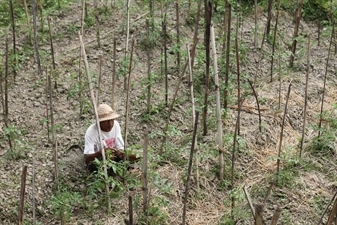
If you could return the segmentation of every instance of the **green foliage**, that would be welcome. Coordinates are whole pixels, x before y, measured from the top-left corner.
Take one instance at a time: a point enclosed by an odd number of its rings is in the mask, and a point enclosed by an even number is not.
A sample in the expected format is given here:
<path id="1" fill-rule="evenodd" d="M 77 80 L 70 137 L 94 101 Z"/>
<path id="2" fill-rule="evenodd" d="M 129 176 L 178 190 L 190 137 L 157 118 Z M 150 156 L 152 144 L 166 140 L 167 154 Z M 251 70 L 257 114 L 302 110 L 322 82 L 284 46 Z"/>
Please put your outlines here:
<path id="1" fill-rule="evenodd" d="M 72 214 L 75 208 L 80 207 L 85 205 L 84 197 L 78 192 L 74 192 L 69 190 L 67 186 L 65 186 L 61 185 L 60 189 L 54 193 L 49 201 L 47 201 L 47 205 L 51 208 L 50 209 L 55 216 L 60 219 L 63 218 L 66 220 L 68 220 Z"/>
<path id="2" fill-rule="evenodd" d="M 24 137 L 25 132 L 24 132 L 21 130 L 16 126 L 8 126 L 3 129 L 4 133 L 10 140 L 12 144 L 12 148 L 9 152 L 8 150 L 6 157 L 9 159 L 15 159 L 17 160 L 23 158 L 25 153 L 27 149 L 32 149 L 32 146 L 29 145 L 28 141 L 25 140 Z"/>

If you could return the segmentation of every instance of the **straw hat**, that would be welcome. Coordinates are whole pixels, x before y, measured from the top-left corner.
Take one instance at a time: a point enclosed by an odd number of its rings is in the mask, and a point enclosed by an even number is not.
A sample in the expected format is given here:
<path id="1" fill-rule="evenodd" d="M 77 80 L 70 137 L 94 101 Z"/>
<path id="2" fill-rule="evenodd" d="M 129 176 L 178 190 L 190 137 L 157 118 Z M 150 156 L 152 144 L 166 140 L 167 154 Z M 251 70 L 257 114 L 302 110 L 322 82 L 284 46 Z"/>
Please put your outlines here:
<path id="1" fill-rule="evenodd" d="M 99 122 L 109 120 L 115 119 L 119 117 L 120 115 L 117 114 L 109 105 L 105 104 L 100 104 L 97 109 L 98 112 Z"/>

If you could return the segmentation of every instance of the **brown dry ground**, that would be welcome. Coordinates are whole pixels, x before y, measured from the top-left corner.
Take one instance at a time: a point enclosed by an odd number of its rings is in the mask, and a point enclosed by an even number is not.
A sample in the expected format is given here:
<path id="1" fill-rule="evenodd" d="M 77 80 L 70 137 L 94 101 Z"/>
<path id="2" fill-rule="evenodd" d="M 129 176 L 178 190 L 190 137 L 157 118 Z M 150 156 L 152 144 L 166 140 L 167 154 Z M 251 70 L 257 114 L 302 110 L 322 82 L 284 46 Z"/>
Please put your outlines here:
<path id="1" fill-rule="evenodd" d="M 240 31 L 240 53 L 242 81 L 242 91 L 246 94 L 240 121 L 240 136 L 235 165 L 235 217 L 238 224 L 253 224 L 253 218 L 243 192 L 243 187 L 247 188 L 254 204 L 262 203 L 275 173 L 277 152 L 280 142 L 280 135 L 288 87 L 291 82 L 291 89 L 283 131 L 281 168 L 283 184 L 274 186 L 264 208 L 264 217 L 268 224 L 277 205 L 282 209 L 279 224 L 316 224 L 324 209 L 336 190 L 336 154 L 316 158 L 309 151 L 313 139 L 318 133 L 312 128 L 317 124 L 320 110 L 329 44 L 329 29 L 323 28 L 319 47 L 317 43 L 318 32 L 315 25 L 302 22 L 300 29 L 301 40 L 298 44 L 298 50 L 293 70 L 288 68 L 289 48 L 294 27 L 291 16 L 283 12 L 279 22 L 277 57 L 275 59 L 274 79 L 270 83 L 270 61 L 271 45 L 264 43 L 262 54 L 254 46 L 254 18 L 250 15 L 245 16 Z M 162 217 L 166 224 L 181 224 L 186 175 L 192 136 L 191 102 L 186 73 L 178 93 L 177 101 L 170 120 L 171 129 L 167 140 L 168 144 L 162 159 L 158 158 L 162 130 L 165 125 L 164 113 L 169 109 L 164 104 L 164 79 L 157 78 L 152 89 L 152 102 L 153 114 L 148 122 L 143 121 L 146 105 L 147 56 L 142 44 L 146 37 L 146 7 L 139 2 L 131 2 L 129 50 L 132 37 L 135 41 L 131 82 L 130 101 L 128 105 L 123 76 L 116 82 L 114 107 L 122 116 L 119 120 L 124 131 L 125 126 L 126 104 L 130 110 L 127 130 L 128 147 L 142 150 L 146 128 L 148 129 L 150 152 L 149 193 L 152 207 L 159 206 L 159 216 L 149 217 L 153 224 L 165 224 L 154 220 Z M 39 224 L 60 224 L 60 220 L 52 211 L 48 202 L 55 191 L 53 176 L 54 170 L 52 145 L 48 139 L 46 117 L 49 104 L 45 94 L 46 74 L 38 75 L 33 50 L 25 50 L 26 26 L 22 24 L 18 28 L 18 49 L 23 53 L 15 84 L 10 79 L 9 96 L 9 123 L 23 133 L 15 144 L 15 149 L 23 150 L 21 159 L 9 159 L 10 150 L 4 134 L 4 122 L 1 116 L 0 163 L 2 172 L 0 178 L 0 224 L 15 224 L 17 220 L 20 186 L 20 178 L 23 166 L 28 166 L 24 214 L 25 224 L 32 224 L 32 199 L 35 194 L 36 218 Z M 79 3 L 72 3 L 62 10 L 62 15 L 55 14 L 51 18 L 56 69 L 52 79 L 57 85 L 53 90 L 53 111 L 60 169 L 60 178 L 68 190 L 84 194 L 87 206 L 74 206 L 66 224 L 123 224 L 123 220 L 128 217 L 128 196 L 141 197 L 141 183 L 132 189 L 128 189 L 129 183 L 120 197 L 112 200 L 112 214 L 107 214 L 102 206 L 89 213 L 89 206 L 99 206 L 97 201 L 88 202 L 86 173 L 80 164 L 81 155 L 75 152 L 67 153 L 67 148 L 73 144 L 83 144 L 83 137 L 86 129 L 94 120 L 88 87 L 82 93 L 86 98 L 86 111 L 80 115 L 78 93 L 74 94 L 79 68 L 79 35 L 81 12 Z M 214 80 L 211 81 L 210 98 L 208 117 L 208 135 L 202 138 L 202 119 L 198 126 L 199 186 L 198 190 L 194 175 L 191 180 L 191 188 L 188 200 L 187 219 L 188 224 L 224 224 L 231 212 L 230 181 L 230 151 L 237 113 L 236 107 L 236 74 L 232 71 L 230 103 L 231 107 L 223 121 L 223 130 L 225 158 L 225 180 L 220 182 L 217 176 L 218 161 Z M 86 29 L 83 36 L 91 75 L 98 74 L 98 55 L 102 54 L 102 82 L 99 102 L 111 102 L 111 86 L 113 38 L 117 39 L 117 69 L 122 67 L 126 37 L 122 31 L 125 17 L 121 5 L 117 4 L 103 20 L 100 29 L 102 48 L 97 47 L 95 26 Z M 336 118 L 336 55 L 331 54 L 327 72 L 327 78 L 324 106 L 331 118 Z M 299 153 L 298 147 L 303 125 L 305 82 L 307 63 L 307 33 L 311 33 L 311 46 L 307 113 L 303 159 L 303 163 L 293 165 Z M 185 62 L 186 51 L 185 44 L 192 45 L 193 27 L 186 24 L 186 6 L 181 7 L 182 66 Z M 176 55 L 168 54 L 169 103 L 172 99 L 179 79 L 173 68 Z M 44 72 L 46 67 L 51 67 L 50 48 L 47 34 L 40 37 L 40 48 Z M 173 48 L 175 40 L 175 8 L 171 4 L 168 11 L 169 51 Z M 256 101 L 245 79 L 254 80 L 262 110 L 262 132 L 259 132 L 259 121 Z M 152 52 L 151 69 L 155 75 L 160 76 L 160 46 L 156 46 Z M 262 13 L 258 19 L 258 42 L 260 46 L 266 18 Z M 201 31 L 195 69 L 205 62 L 201 57 L 203 33 Z M 195 80 L 195 91 L 200 100 L 196 105 L 200 111 L 202 103 L 202 84 Z M 127 172 L 135 180 L 142 181 L 140 168 Z M 222 27 L 216 26 L 218 53 L 221 48 Z M 139 220 L 142 210 L 141 205 L 134 210 L 135 221 Z M 231 70 L 236 71 L 235 59 L 231 54 Z M 35 190 L 32 184 L 33 164 L 35 175 Z M 196 69 L 195 73 L 200 77 L 204 69 Z M 279 59 L 282 70 L 277 69 Z M 92 10 L 93 5 L 90 0 L 88 5 Z M 158 9 L 155 16 L 161 16 Z M 221 86 L 224 79 L 220 77 Z"/>

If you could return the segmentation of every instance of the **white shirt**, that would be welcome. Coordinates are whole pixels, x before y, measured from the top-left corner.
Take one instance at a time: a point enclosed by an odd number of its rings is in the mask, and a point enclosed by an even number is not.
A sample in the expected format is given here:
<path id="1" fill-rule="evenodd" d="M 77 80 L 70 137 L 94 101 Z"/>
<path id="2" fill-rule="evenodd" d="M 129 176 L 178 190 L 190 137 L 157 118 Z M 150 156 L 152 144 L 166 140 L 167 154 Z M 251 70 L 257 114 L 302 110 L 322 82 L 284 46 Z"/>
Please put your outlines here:
<path id="1" fill-rule="evenodd" d="M 101 131 L 102 138 L 104 147 L 114 148 L 119 149 L 124 149 L 124 142 L 121 133 L 121 129 L 119 124 L 115 119 L 114 121 L 114 125 L 110 132 L 107 132 Z M 87 130 L 85 135 L 85 139 L 84 154 L 92 154 L 101 150 L 98 132 L 96 124 L 92 124 Z"/>

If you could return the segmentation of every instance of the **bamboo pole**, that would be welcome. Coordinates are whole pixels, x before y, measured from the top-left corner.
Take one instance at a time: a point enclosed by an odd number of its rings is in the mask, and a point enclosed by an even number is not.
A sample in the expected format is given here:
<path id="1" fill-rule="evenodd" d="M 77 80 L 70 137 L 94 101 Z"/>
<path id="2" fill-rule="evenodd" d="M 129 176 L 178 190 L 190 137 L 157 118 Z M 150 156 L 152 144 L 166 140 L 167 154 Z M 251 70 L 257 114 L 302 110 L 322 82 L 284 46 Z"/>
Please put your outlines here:
<path id="1" fill-rule="evenodd" d="M 327 225 L 332 225 L 333 221 L 334 221 L 337 214 L 337 200 L 335 200 L 334 204 L 331 210 L 331 212 L 328 218 L 328 220 L 326 224 Z"/>
<path id="2" fill-rule="evenodd" d="M 288 89 L 288 90 L 285 106 L 284 113 L 281 126 L 280 139 L 278 150 L 277 165 L 277 175 L 279 172 L 280 163 L 281 151 L 282 145 L 283 135 L 285 120 L 287 114 L 287 110 L 288 102 L 290 94 L 291 88 L 291 84 L 290 82 Z"/>
<path id="3" fill-rule="evenodd" d="M 215 27 L 211 26 L 210 33 L 213 55 L 214 79 L 215 83 L 216 99 L 216 106 L 217 126 L 217 144 L 220 150 L 221 149 L 223 148 L 223 141 L 222 137 L 223 133 L 222 123 L 221 114 L 220 91 L 219 84 L 217 59 L 215 39 L 214 28 Z M 224 179 L 224 155 L 223 151 L 219 151 L 219 163 L 220 167 L 219 174 L 219 179 L 222 180 Z"/>
<path id="4" fill-rule="evenodd" d="M 133 55 L 135 39 L 133 37 L 132 39 L 132 44 L 130 56 L 129 70 L 128 79 L 127 93 L 126 104 L 125 103 L 126 107 L 125 123 L 124 132 L 124 152 L 126 153 L 127 139 L 127 134 L 128 136 L 127 130 L 128 126 L 129 112 L 129 105 L 130 107 L 129 101 L 131 93 L 131 75 L 132 65 Z M 126 154 L 123 156 L 127 157 L 127 155 Z"/>
<path id="5" fill-rule="evenodd" d="M 144 136 L 144 141 L 143 156 L 142 175 L 142 183 L 143 201 L 143 212 L 145 216 L 145 217 L 147 221 L 147 217 L 148 199 L 148 181 L 147 177 L 148 165 L 148 132 L 146 129 L 146 132 Z M 147 225 L 147 222 L 146 223 Z"/>
<path id="6" fill-rule="evenodd" d="M 227 28 L 227 32 L 226 49 L 226 60 L 225 77 L 225 81 L 224 100 L 224 109 L 227 110 L 228 104 L 228 96 L 229 80 L 230 54 L 230 48 L 231 24 L 231 5 L 232 4 L 228 3 L 226 10 L 228 10 Z"/>
<path id="7" fill-rule="evenodd" d="M 79 72 L 78 76 L 79 90 L 80 90 L 79 92 L 80 108 L 80 114 L 82 114 L 84 109 L 83 110 L 84 106 L 84 99 L 82 99 L 83 86 L 82 69 L 82 64 L 81 66 L 82 59 L 81 61 L 82 57 L 82 51 L 80 48 L 79 57 Z"/>
<path id="8" fill-rule="evenodd" d="M 18 225 L 22 225 L 23 221 L 24 200 L 25 196 L 26 177 L 27 173 L 27 167 L 26 164 L 23 168 L 21 178 L 21 184 L 20 197 L 20 201 L 18 209 Z"/>
<path id="9" fill-rule="evenodd" d="M 38 46 L 38 42 L 37 29 L 36 12 L 36 5 L 35 0 L 32 0 L 33 19 L 34 38 L 34 43 L 36 59 L 38 68 L 38 74 L 40 75 L 42 74 L 41 67 L 39 51 Z"/>
<path id="10" fill-rule="evenodd" d="M 254 219 L 255 219 L 255 209 L 251 200 L 250 195 L 248 191 L 246 186 L 244 185 L 243 189 L 244 191 L 245 196 L 247 200 L 252 214 Z"/>
<path id="11" fill-rule="evenodd" d="M 276 20 L 274 29 L 273 40 L 272 49 L 271 62 L 270 75 L 271 79 L 270 82 L 274 81 L 273 80 L 273 68 L 274 60 L 275 46 L 277 33 L 277 29 L 279 16 L 280 4 L 281 0 L 278 0 L 277 11 Z"/>
<path id="12" fill-rule="evenodd" d="M 199 112 L 197 111 L 194 125 L 193 134 L 192 144 L 190 152 L 189 162 L 188 167 L 187 176 L 185 188 L 183 207 L 183 212 L 182 225 L 185 225 L 186 223 L 186 219 L 187 201 L 189 189 L 190 176 L 192 167 L 193 160 L 193 156 L 195 144 L 195 140 L 197 131 L 197 127 L 198 123 Z"/>
<path id="13" fill-rule="evenodd" d="M 28 33 L 30 41 L 30 43 L 33 47 L 33 39 L 31 29 L 30 21 L 29 17 L 28 8 L 26 0 L 22 1 L 24 2 L 25 13 L 27 22 Z"/>
<path id="14" fill-rule="evenodd" d="M 149 21 L 147 18 L 146 23 L 147 35 L 147 39 L 148 47 L 146 52 L 147 56 L 147 70 L 148 76 L 147 93 L 147 114 L 151 113 L 150 112 L 151 104 L 151 85 L 152 87 L 151 80 L 151 59 L 150 46 L 149 48 L 150 42 L 150 34 L 149 25 Z"/>
<path id="15" fill-rule="evenodd" d="M 176 0 L 176 26 L 177 38 L 176 43 L 177 41 L 177 60 L 176 58 L 177 62 L 177 74 L 179 74 L 180 68 L 180 22 L 179 11 L 180 9 L 179 0 Z"/>
<path id="16" fill-rule="evenodd" d="M 332 202 L 333 202 L 337 195 L 337 192 L 335 192 L 334 196 L 331 198 L 329 202 L 326 206 L 326 207 L 323 212 L 317 224 L 318 225 L 320 225 L 322 221 L 324 216 Z"/>
<path id="17" fill-rule="evenodd" d="M 11 0 L 9 1 L 10 5 L 10 18 L 12 29 L 13 47 L 14 62 L 12 63 L 14 64 L 13 69 L 14 81 L 15 83 L 17 72 L 16 70 L 17 64 L 16 45 L 16 38 L 15 21 L 14 10 L 13 1 Z"/>
<path id="18" fill-rule="evenodd" d="M 116 37 L 114 37 L 114 41 L 113 44 L 114 42 L 113 51 L 113 62 L 112 79 L 111 96 L 112 107 L 114 110 L 115 100 L 115 93 L 114 95 L 115 91 L 116 75 Z"/>
<path id="19" fill-rule="evenodd" d="M 298 34 L 298 30 L 300 23 L 301 17 L 301 13 L 303 2 L 303 0 L 298 0 L 298 4 L 296 18 L 295 17 L 296 21 L 293 36 L 293 40 L 291 50 L 292 54 L 290 56 L 290 67 L 293 67 L 294 58 L 296 49 L 297 39 Z"/>
<path id="20" fill-rule="evenodd" d="M 32 204 L 33 224 L 34 225 L 36 224 L 36 218 L 35 211 L 36 213 L 36 208 L 35 203 L 36 205 L 35 196 L 35 157 L 33 157 L 32 174 Z"/>
<path id="21" fill-rule="evenodd" d="M 211 4 L 209 0 L 204 0 L 205 8 L 205 38 L 206 64 L 204 80 L 205 80 L 204 89 L 204 95 L 203 116 L 203 136 L 207 136 L 207 119 L 208 101 L 209 89 L 209 85 L 210 69 L 209 71 L 210 63 L 210 34 L 212 14 L 212 8 Z"/>
<path id="22" fill-rule="evenodd" d="M 85 14 L 86 6 L 85 8 L 86 4 L 86 0 L 82 0 L 82 10 L 81 25 L 81 35 L 84 35 L 83 31 L 84 27 L 84 22 Z"/>
<path id="23" fill-rule="evenodd" d="M 102 56 L 101 53 L 98 57 L 99 61 L 98 66 L 98 77 L 97 82 L 96 97 L 96 104 L 99 105 L 99 100 L 100 90 L 102 75 L 101 71 L 102 63 Z"/>
<path id="24" fill-rule="evenodd" d="M 192 127 L 194 130 L 195 112 L 195 108 L 194 93 L 192 68 L 191 61 L 190 50 L 188 45 L 186 45 L 187 49 L 188 59 L 189 77 L 189 83 L 191 99 L 192 107 Z M 195 164 L 196 170 L 196 186 L 198 190 L 200 188 L 200 184 L 199 179 L 200 181 L 199 170 L 199 154 L 197 142 L 197 138 L 196 136 L 195 142 L 196 160 Z"/>
<path id="25" fill-rule="evenodd" d="M 255 225 L 263 225 L 263 217 L 262 213 L 263 209 L 263 206 L 259 204 L 258 204 L 256 205 L 255 206 Z"/>
<path id="26" fill-rule="evenodd" d="M 46 68 L 46 73 L 48 82 L 49 100 L 49 105 L 51 124 L 52 137 L 53 149 L 54 170 L 54 178 L 56 182 L 57 186 L 59 183 L 59 178 L 58 163 L 57 144 L 55 132 L 55 128 L 53 112 L 53 103 L 52 88 L 50 75 L 47 73 L 47 69 Z"/>
<path id="27" fill-rule="evenodd" d="M 4 88 L 5 89 L 4 92 L 3 109 L 4 113 L 4 120 L 6 128 L 8 128 L 8 120 L 9 110 L 9 106 L 8 101 L 9 103 L 8 96 L 8 76 L 9 60 L 8 37 L 8 31 L 7 29 L 6 35 L 5 54 L 5 67 Z M 12 141 L 9 135 L 7 135 L 8 143 L 11 151 L 12 149 L 13 151 Z"/>
<path id="28" fill-rule="evenodd" d="M 309 79 L 310 61 L 310 52 L 311 54 L 310 48 L 311 38 L 311 34 L 309 34 L 308 37 L 308 44 L 307 61 L 307 69 L 306 76 L 305 91 L 304 104 L 303 119 L 303 123 L 301 140 L 300 147 L 300 159 L 302 156 L 303 147 L 305 135 L 306 117 L 307 108 L 308 100 L 308 87 Z"/>
<path id="29" fill-rule="evenodd" d="M 318 137 L 320 137 L 321 131 L 320 131 L 322 124 L 322 115 L 324 107 L 324 101 L 325 95 L 326 83 L 328 70 L 328 66 L 330 58 L 331 47 L 332 45 L 332 41 L 334 30 L 334 24 L 333 25 L 333 29 L 331 33 L 330 42 L 329 46 L 327 59 L 326 64 L 324 78 L 323 90 L 321 103 L 320 116 L 318 130 Z M 333 22 L 334 23 L 334 19 Z"/>
<path id="30" fill-rule="evenodd" d="M 129 208 L 128 206 L 129 216 L 129 221 L 128 225 L 133 225 L 133 209 L 132 196 L 129 195 L 128 198 L 128 204 Z"/>
<path id="31" fill-rule="evenodd" d="M 256 49 L 257 45 L 257 41 L 258 43 L 257 38 L 257 0 L 254 0 L 254 22 L 255 26 L 254 33 L 254 46 Z"/>
<path id="32" fill-rule="evenodd" d="M 166 4 L 165 14 L 164 15 L 164 19 L 162 23 L 163 42 L 163 46 L 162 46 L 164 54 L 164 66 L 165 84 L 165 106 L 168 106 L 168 76 L 167 59 L 167 38 L 166 19 L 166 15 L 167 5 L 169 4 Z"/>
<path id="33" fill-rule="evenodd" d="M 194 44 L 195 42 L 198 38 L 198 34 L 199 22 L 200 18 L 201 6 L 202 0 L 198 0 L 198 7 L 196 16 L 194 32 L 193 36 Z M 194 55 L 195 50 L 194 51 L 192 48 L 193 54 L 191 54 L 191 56 L 193 55 L 193 58 L 192 56 L 191 58 L 191 63 L 192 73 L 193 75 L 194 60 Z"/>
<path id="34" fill-rule="evenodd" d="M 281 211 L 281 209 L 278 205 L 273 215 L 272 220 L 270 224 L 271 225 L 277 225 L 277 221 L 278 222 Z"/>
<path id="35" fill-rule="evenodd" d="M 231 169 L 231 189 L 234 190 L 235 182 L 234 178 L 235 162 L 235 156 L 237 139 L 239 123 L 240 119 L 241 110 L 244 98 L 243 100 L 243 98 L 239 100 L 238 105 L 238 114 L 236 123 L 235 128 L 233 140 L 232 158 L 231 161 L 232 162 Z M 232 194 L 231 199 L 231 216 L 233 220 L 234 218 L 235 198 Z"/>
<path id="36" fill-rule="evenodd" d="M 48 22 L 49 33 L 50 41 L 51 53 L 52 61 L 53 69 L 55 70 L 56 68 L 54 56 L 53 40 L 52 39 L 52 32 L 50 24 L 50 17 L 47 18 Z"/>
<path id="37" fill-rule="evenodd" d="M 240 80 L 240 68 L 239 53 L 238 42 L 238 38 L 236 35 L 235 42 L 235 46 L 236 58 L 237 74 L 237 98 L 238 104 L 239 104 L 241 97 Z M 238 120 L 238 135 L 240 135 L 240 117 Z"/>
<path id="38" fill-rule="evenodd" d="M 266 30 L 266 34 L 269 35 L 270 31 L 271 22 L 272 16 L 272 12 L 273 0 L 268 0 L 268 11 L 267 9 L 268 13 L 267 18 Z"/>
<path id="39" fill-rule="evenodd" d="M 98 48 L 101 48 L 100 36 L 100 32 L 99 27 L 100 27 L 99 20 L 99 15 L 97 5 L 97 0 L 94 0 L 94 12 L 96 27 L 96 36 Z"/>
<path id="40" fill-rule="evenodd" d="M 127 0 L 126 8 L 127 12 L 127 31 L 126 35 L 125 52 L 125 59 L 128 53 L 128 49 L 129 37 L 129 31 L 130 15 L 130 7 L 129 9 L 130 5 L 130 0 Z M 124 79 L 124 90 L 127 90 L 127 76 L 125 76 Z"/>
<path id="41" fill-rule="evenodd" d="M 111 210 L 111 205 L 109 191 L 108 179 L 107 170 L 106 159 L 105 150 L 103 145 L 100 125 L 98 115 L 96 101 L 92 85 L 92 82 L 89 70 L 89 67 L 85 50 L 84 42 L 83 42 L 81 33 L 79 32 L 80 45 L 81 45 L 83 59 L 86 70 L 85 70 L 87 75 L 92 104 L 94 109 L 95 115 L 96 125 L 98 129 L 98 133 L 102 155 L 103 165 L 105 180 L 106 180 L 105 185 L 106 194 L 108 206 L 108 212 L 112 211 Z"/>
<path id="42" fill-rule="evenodd" d="M 261 133 L 262 129 L 262 124 L 261 113 L 260 106 L 257 93 L 256 92 L 252 82 L 249 79 L 248 82 L 251 88 L 252 88 L 253 94 L 255 98 L 257 105 L 258 110 L 259 122 L 259 130 Z"/>
<path id="43" fill-rule="evenodd" d="M 187 66 L 188 65 L 188 61 L 187 61 L 182 71 L 179 79 L 177 82 L 177 83 L 174 95 L 171 103 L 170 106 L 168 113 L 167 120 L 166 118 L 166 123 L 164 129 L 164 135 L 161 146 L 159 152 L 160 156 L 163 152 L 163 149 L 165 142 L 166 144 L 168 126 L 171 114 L 174 106 L 175 100 L 177 96 L 178 91 L 180 87 L 181 82 Z M 198 39 L 195 39 L 194 42 L 192 49 L 191 55 L 191 59 L 193 59 L 195 53 L 195 49 L 198 41 Z"/>

